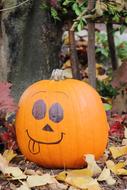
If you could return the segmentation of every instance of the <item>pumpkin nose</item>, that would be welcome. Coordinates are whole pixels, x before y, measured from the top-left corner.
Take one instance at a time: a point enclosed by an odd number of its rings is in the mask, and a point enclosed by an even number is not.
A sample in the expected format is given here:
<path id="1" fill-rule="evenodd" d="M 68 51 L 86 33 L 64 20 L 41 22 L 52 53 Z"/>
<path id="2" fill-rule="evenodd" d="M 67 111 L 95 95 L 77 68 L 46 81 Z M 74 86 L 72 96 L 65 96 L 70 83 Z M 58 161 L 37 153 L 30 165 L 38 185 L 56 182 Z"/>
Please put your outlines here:
<path id="1" fill-rule="evenodd" d="M 53 129 L 49 126 L 51 125 L 46 124 L 42 129 L 42 130 L 50 132 L 53 132 Z"/>

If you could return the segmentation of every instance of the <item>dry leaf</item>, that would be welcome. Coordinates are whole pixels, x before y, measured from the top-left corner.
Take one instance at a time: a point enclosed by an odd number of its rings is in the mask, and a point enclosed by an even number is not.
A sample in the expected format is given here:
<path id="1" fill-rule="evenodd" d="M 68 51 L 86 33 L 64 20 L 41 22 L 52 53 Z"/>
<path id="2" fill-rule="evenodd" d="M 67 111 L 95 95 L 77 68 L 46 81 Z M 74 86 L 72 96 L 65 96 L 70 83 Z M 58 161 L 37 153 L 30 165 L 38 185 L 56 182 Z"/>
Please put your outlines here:
<path id="1" fill-rule="evenodd" d="M 127 128 L 125 128 L 124 132 L 124 136 L 127 140 Z"/>
<path id="2" fill-rule="evenodd" d="M 3 157 L 9 162 L 18 154 L 15 154 L 13 150 L 5 150 L 4 154 L 3 152 Z"/>
<path id="3" fill-rule="evenodd" d="M 57 180 L 61 181 L 65 181 L 66 177 L 67 177 L 68 173 L 67 171 L 63 171 L 59 173 L 56 177 Z"/>
<path id="4" fill-rule="evenodd" d="M 63 64 L 62 69 L 64 69 L 71 68 L 71 64 L 70 59 L 68 60 Z"/>
<path id="5" fill-rule="evenodd" d="M 11 167 L 9 166 L 5 168 L 4 173 L 5 176 L 12 177 L 12 179 L 26 179 L 27 176 L 24 174 L 23 173 L 20 168 L 16 167 Z"/>
<path id="6" fill-rule="evenodd" d="M 6 167 L 8 167 L 8 162 L 0 153 L 0 172 L 1 170 L 3 174 L 4 172 Z"/>
<path id="7" fill-rule="evenodd" d="M 70 190 L 78 190 L 80 189 L 72 186 L 71 186 L 67 189 Z"/>
<path id="8" fill-rule="evenodd" d="M 69 186 L 62 183 L 60 183 L 54 178 L 53 177 L 54 183 L 50 184 L 49 185 L 49 189 L 54 190 L 66 190 L 68 187 Z"/>
<path id="9" fill-rule="evenodd" d="M 99 190 L 101 189 L 96 179 L 94 179 L 91 177 L 87 176 L 83 177 L 84 176 L 77 177 L 79 176 L 68 175 L 66 178 L 65 182 L 66 182 L 71 185 L 78 188 L 82 189 L 93 190 Z"/>
<path id="10" fill-rule="evenodd" d="M 92 177 L 93 172 L 89 169 L 87 168 L 83 169 L 75 170 L 70 170 L 68 173 L 68 175 L 79 176 L 88 176 Z"/>
<path id="11" fill-rule="evenodd" d="M 127 139 L 123 139 L 122 141 L 122 145 L 127 145 Z"/>
<path id="12" fill-rule="evenodd" d="M 116 180 L 112 178 L 114 177 L 111 176 L 110 169 L 104 168 L 102 172 L 98 178 L 98 181 L 106 181 L 108 185 L 114 185 L 116 182 Z"/>
<path id="13" fill-rule="evenodd" d="M 88 155 L 85 155 L 85 160 L 87 163 L 88 164 L 87 169 L 89 169 L 93 174 L 93 176 L 95 176 L 101 173 L 102 170 L 101 169 L 97 164 L 95 160 L 95 159 L 94 155 L 90 154 L 86 154 Z"/>
<path id="14" fill-rule="evenodd" d="M 68 69 L 63 70 L 63 76 L 66 78 L 72 78 L 72 69 L 70 68 L 66 68 Z"/>
<path id="15" fill-rule="evenodd" d="M 84 169 L 74 170 L 64 171 L 58 174 L 56 177 L 57 180 L 63 181 L 77 188 L 83 189 L 94 190 L 100 190 L 99 184 L 98 184 L 97 180 L 93 179 L 92 177 L 93 173 L 93 170 L 86 168 Z M 98 172 L 99 171 L 95 169 L 95 167 L 94 168 L 96 171 L 97 174 Z M 95 165 L 95 164 L 94 162 L 94 167 Z M 95 174 L 95 170 L 94 172 Z"/>
<path id="16" fill-rule="evenodd" d="M 65 181 L 68 174 L 69 175 L 76 177 L 77 176 L 78 177 L 83 176 L 85 176 L 83 177 L 88 176 L 92 177 L 93 172 L 87 168 L 84 169 L 74 170 L 64 171 L 59 173 L 56 177 L 57 180 L 61 181 Z"/>
<path id="17" fill-rule="evenodd" d="M 117 147 L 112 146 L 112 147 L 109 148 L 109 149 L 111 152 L 114 159 L 115 159 L 126 154 L 127 154 L 127 146 Z"/>
<path id="18" fill-rule="evenodd" d="M 36 175 L 37 174 L 35 170 L 30 169 L 26 169 L 24 172 L 25 175 Z M 41 174 L 42 176 L 42 173 Z"/>
<path id="19" fill-rule="evenodd" d="M 49 174 L 45 174 L 41 176 L 37 175 L 28 176 L 27 181 L 27 183 L 29 187 L 42 186 L 48 184 L 50 184 L 55 183 L 54 178 Z"/>
<path id="20" fill-rule="evenodd" d="M 106 163 L 107 166 L 114 174 L 119 175 L 127 175 L 127 170 L 123 168 L 127 165 L 127 164 L 126 160 L 125 162 L 120 162 L 116 164 L 111 160 L 108 160 Z"/>

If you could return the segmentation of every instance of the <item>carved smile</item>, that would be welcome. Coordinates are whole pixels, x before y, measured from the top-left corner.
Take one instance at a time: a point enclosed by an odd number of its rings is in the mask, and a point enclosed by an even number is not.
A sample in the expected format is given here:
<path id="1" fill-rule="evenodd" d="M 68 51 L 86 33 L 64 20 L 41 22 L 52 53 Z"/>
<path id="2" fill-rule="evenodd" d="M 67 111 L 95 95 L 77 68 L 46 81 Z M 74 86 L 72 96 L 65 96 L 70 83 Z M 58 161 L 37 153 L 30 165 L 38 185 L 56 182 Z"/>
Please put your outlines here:
<path id="1" fill-rule="evenodd" d="M 61 136 L 59 140 L 51 142 L 48 142 L 38 141 L 31 137 L 28 131 L 29 130 L 26 130 L 27 136 L 28 134 L 29 140 L 28 147 L 30 152 L 33 154 L 38 154 L 40 151 L 40 144 L 45 144 L 49 145 L 58 144 L 63 140 L 63 135 L 64 137 L 65 133 L 61 132 Z"/>

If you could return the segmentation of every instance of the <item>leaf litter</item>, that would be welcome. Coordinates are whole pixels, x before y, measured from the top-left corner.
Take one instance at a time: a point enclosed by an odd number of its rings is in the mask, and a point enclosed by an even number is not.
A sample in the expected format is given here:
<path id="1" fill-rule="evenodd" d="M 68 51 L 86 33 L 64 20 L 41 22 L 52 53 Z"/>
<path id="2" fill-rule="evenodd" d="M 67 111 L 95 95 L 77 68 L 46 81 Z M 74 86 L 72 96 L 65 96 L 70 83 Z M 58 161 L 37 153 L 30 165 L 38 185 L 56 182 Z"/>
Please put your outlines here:
<path id="1" fill-rule="evenodd" d="M 84 160 L 87 164 L 85 168 L 79 169 L 69 170 L 71 169 L 65 170 L 61 170 L 45 169 L 37 165 L 36 164 L 25 159 L 24 155 L 17 154 L 12 150 L 7 150 L 2 154 L 0 154 L 0 190 L 4 189 L 9 190 L 9 189 L 16 190 L 110 190 L 127 190 L 127 143 L 126 145 L 127 139 L 127 130 L 126 126 L 121 126 L 122 133 L 121 137 L 120 127 L 116 133 L 120 133 L 117 137 L 115 132 L 112 133 L 112 126 L 111 128 L 108 145 L 103 156 L 97 161 L 95 161 L 94 155 L 90 154 L 84 155 Z M 113 116 L 114 121 L 111 121 L 113 127 L 116 121 L 123 125 L 123 121 L 122 117 L 119 117 L 115 115 L 115 117 Z M 116 131 L 116 125 L 115 128 Z"/>

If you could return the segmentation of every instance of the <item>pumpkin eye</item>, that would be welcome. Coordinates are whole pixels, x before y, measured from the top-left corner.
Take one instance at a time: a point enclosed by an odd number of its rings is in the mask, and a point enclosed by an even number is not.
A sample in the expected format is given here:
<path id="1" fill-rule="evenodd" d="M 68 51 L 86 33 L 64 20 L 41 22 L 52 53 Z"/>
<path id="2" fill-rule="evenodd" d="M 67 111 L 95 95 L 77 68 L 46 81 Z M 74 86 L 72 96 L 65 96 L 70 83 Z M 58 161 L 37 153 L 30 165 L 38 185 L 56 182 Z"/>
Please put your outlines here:
<path id="1" fill-rule="evenodd" d="M 62 106 L 58 103 L 54 103 L 51 107 L 49 111 L 49 119 L 56 123 L 60 122 L 63 118 L 63 111 Z"/>
<path id="2" fill-rule="evenodd" d="M 46 114 L 46 105 L 44 101 L 42 100 L 38 100 L 34 103 L 32 111 L 32 115 L 33 115 L 35 119 L 39 120 L 44 118 Z"/>

